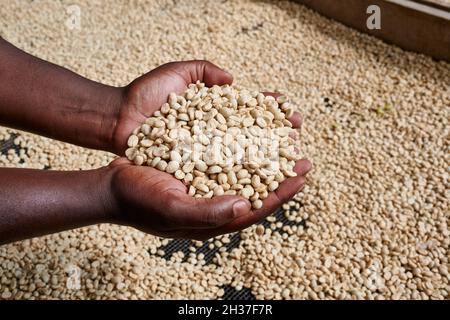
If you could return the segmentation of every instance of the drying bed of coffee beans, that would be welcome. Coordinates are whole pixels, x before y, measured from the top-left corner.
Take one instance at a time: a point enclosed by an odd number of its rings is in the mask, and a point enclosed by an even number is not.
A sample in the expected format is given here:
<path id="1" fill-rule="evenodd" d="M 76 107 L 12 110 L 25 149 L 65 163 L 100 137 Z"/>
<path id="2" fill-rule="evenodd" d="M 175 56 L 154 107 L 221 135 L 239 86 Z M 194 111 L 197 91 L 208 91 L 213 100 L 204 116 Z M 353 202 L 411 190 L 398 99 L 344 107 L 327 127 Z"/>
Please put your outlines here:
<path id="1" fill-rule="evenodd" d="M 162 239 L 123 226 L 99 225 L 0 246 L 0 298 L 5 299 L 153 299 L 157 298 L 290 299 L 448 299 L 450 294 L 449 251 L 449 191 L 450 65 L 422 55 L 407 52 L 329 20 L 298 4 L 288 1 L 113 1 L 13 1 L 1 3 L 0 35 L 26 51 L 71 69 L 89 78 L 112 85 L 125 85 L 136 77 L 169 60 L 208 59 L 230 71 L 239 85 L 252 90 L 278 91 L 288 95 L 304 119 L 300 140 L 302 151 L 314 164 L 305 188 L 271 217 L 241 232 L 216 238 L 205 242 Z M 0 166 L 62 170 L 92 169 L 107 164 L 115 157 L 111 154 L 82 148 L 15 130 L 0 128 Z M 74 11 L 67 9 L 73 4 L 79 7 L 80 28 L 67 23 Z"/>

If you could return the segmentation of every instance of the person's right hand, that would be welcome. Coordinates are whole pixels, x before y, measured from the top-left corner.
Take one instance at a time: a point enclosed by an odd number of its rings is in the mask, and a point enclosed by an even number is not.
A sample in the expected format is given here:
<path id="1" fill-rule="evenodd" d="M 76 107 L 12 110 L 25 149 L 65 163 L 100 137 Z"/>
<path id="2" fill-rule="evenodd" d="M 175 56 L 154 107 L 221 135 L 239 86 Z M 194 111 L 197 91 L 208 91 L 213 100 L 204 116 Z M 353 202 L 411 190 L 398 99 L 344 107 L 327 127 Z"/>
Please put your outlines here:
<path id="1" fill-rule="evenodd" d="M 263 208 L 256 210 L 252 210 L 249 201 L 239 196 L 218 196 L 211 199 L 195 198 L 188 195 L 186 185 L 169 174 L 150 167 L 136 166 L 124 158 L 118 158 L 108 166 L 111 190 L 108 202 L 111 222 L 131 226 L 147 233 L 163 237 L 195 239 L 202 240 L 222 234 L 236 231 L 246 228 L 269 215 L 285 202 L 295 195 L 304 186 L 306 173 L 312 168 L 309 160 L 298 160 L 294 169 L 298 176 L 285 180 L 275 192 L 271 192 L 263 202 Z"/>

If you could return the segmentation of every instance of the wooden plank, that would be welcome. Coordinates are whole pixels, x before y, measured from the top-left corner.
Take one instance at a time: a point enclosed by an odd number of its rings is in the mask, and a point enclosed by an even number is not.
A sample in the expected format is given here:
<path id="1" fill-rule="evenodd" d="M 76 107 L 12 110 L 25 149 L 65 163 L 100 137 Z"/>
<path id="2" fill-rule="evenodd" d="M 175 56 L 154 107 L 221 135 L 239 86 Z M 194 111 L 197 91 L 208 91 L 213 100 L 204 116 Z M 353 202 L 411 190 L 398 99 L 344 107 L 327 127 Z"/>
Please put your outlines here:
<path id="1" fill-rule="evenodd" d="M 296 0 L 301 3 L 330 18 L 334 19 L 346 25 L 384 40 L 388 43 L 394 44 L 404 49 L 425 54 L 433 57 L 439 60 L 445 60 L 450 62 L 450 10 L 413 1 L 404 0 Z M 380 8 L 381 14 L 381 28 L 370 30 L 367 26 L 367 19 L 371 15 L 367 13 L 367 8 L 371 5 L 376 5 Z"/>
<path id="2" fill-rule="evenodd" d="M 417 2 L 438 8 L 443 10 L 447 10 L 450 9 L 450 0 L 415 0 L 413 1 Z"/>

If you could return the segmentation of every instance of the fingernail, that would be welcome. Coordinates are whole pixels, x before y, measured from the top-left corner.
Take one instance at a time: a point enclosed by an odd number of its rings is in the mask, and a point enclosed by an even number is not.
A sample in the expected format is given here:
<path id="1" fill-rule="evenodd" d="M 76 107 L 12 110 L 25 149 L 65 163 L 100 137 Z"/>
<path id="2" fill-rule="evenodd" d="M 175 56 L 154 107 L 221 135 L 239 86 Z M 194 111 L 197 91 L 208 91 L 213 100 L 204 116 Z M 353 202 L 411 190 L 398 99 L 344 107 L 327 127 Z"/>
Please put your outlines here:
<path id="1" fill-rule="evenodd" d="M 233 213 L 234 217 L 238 217 L 244 215 L 248 213 L 250 209 L 250 206 L 246 201 L 242 200 L 238 200 L 240 201 L 236 201 L 233 205 Z"/>

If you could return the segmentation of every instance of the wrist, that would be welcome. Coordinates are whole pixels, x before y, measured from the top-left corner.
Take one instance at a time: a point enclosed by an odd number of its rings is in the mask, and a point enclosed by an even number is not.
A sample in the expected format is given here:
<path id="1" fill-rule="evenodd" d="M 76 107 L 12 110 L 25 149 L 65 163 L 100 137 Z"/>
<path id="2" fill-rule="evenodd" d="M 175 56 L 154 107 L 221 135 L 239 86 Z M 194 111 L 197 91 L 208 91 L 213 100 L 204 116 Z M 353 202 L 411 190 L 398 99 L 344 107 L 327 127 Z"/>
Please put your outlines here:
<path id="1" fill-rule="evenodd" d="M 96 198 L 96 202 L 100 204 L 98 218 L 100 223 L 105 223 L 124 224 L 122 217 L 122 212 L 119 201 L 117 198 L 114 186 L 115 177 L 120 167 L 114 164 L 119 160 L 117 160 L 109 165 L 95 170 L 95 173 L 92 178 L 96 181 L 97 189 L 92 191 Z"/>
<path id="2" fill-rule="evenodd" d="M 102 114 L 101 124 L 97 135 L 102 140 L 99 142 L 101 147 L 99 149 L 113 153 L 118 155 L 116 133 L 122 105 L 123 105 L 124 95 L 124 88 L 120 87 L 107 87 L 102 94 L 103 105 L 104 107 Z"/>

